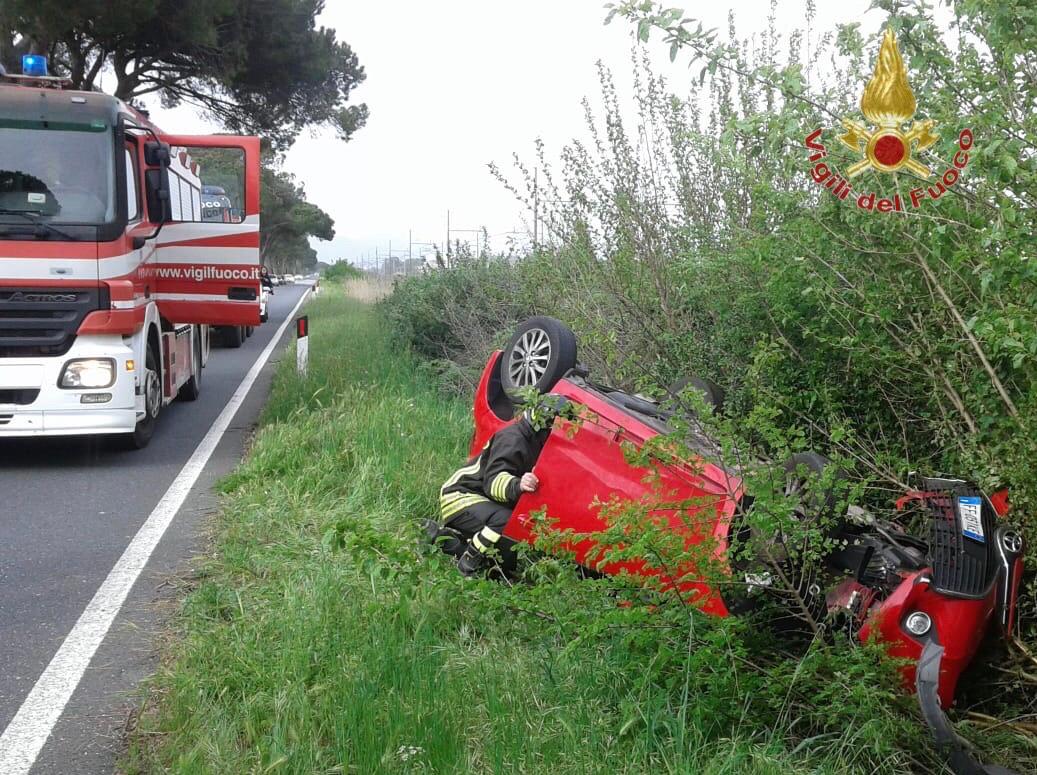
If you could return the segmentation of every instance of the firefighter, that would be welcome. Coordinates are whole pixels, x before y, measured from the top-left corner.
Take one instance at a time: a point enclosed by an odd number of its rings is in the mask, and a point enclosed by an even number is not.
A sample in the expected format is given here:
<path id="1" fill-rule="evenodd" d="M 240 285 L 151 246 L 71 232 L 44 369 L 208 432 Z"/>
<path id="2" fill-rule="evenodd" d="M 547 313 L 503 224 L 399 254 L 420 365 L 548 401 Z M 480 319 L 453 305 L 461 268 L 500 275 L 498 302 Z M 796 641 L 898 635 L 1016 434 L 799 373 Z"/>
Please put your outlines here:
<path id="1" fill-rule="evenodd" d="M 492 565 L 494 553 L 500 553 L 503 567 L 508 568 L 514 564 L 513 542 L 501 535 L 521 494 L 535 492 L 539 486 L 539 480 L 532 470 L 550 431 L 554 419 L 565 403 L 563 398 L 549 395 L 536 406 L 524 411 L 520 419 L 496 432 L 479 454 L 452 475 L 441 488 L 440 509 L 445 530 L 438 535 L 459 534 L 467 543 L 456 545 L 459 555 L 456 566 L 464 576 L 475 576 Z"/>

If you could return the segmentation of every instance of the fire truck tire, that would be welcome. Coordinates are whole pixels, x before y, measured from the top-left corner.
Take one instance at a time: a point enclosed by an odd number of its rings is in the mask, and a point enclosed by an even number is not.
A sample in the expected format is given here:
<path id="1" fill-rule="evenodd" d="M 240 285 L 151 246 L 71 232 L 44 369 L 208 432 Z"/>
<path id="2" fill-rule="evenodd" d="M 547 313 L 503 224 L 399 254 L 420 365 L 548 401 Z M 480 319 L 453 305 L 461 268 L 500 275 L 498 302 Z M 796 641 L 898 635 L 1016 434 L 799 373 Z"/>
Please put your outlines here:
<path id="1" fill-rule="evenodd" d="M 144 387 L 145 405 L 145 415 L 136 425 L 135 429 L 132 433 L 126 434 L 125 442 L 130 449 L 142 449 L 148 445 L 153 435 L 162 404 L 161 374 L 158 366 L 159 360 L 154 345 L 149 341 L 146 354 L 145 383 Z"/>
<path id="2" fill-rule="evenodd" d="M 254 327 L 252 326 L 249 326 L 245 327 L 245 338 L 249 338 L 253 335 L 254 331 Z"/>
<path id="3" fill-rule="evenodd" d="M 233 349 L 239 348 L 243 345 L 244 337 L 243 326 L 228 326 L 223 329 L 223 336 L 226 346 Z"/>
<path id="4" fill-rule="evenodd" d="M 517 328 L 504 351 L 500 367 L 500 377 L 503 388 L 514 399 L 519 399 L 519 391 L 531 388 L 542 394 L 550 391 L 557 381 L 577 365 L 577 342 L 573 331 L 558 319 L 544 316 L 536 316 L 525 321 Z"/>
<path id="5" fill-rule="evenodd" d="M 194 342 L 194 371 L 191 378 L 182 386 L 178 392 L 178 399 L 185 401 L 193 401 L 197 400 L 200 394 L 200 388 L 202 376 L 202 367 L 201 338 L 196 327 L 196 332 L 193 336 Z"/>

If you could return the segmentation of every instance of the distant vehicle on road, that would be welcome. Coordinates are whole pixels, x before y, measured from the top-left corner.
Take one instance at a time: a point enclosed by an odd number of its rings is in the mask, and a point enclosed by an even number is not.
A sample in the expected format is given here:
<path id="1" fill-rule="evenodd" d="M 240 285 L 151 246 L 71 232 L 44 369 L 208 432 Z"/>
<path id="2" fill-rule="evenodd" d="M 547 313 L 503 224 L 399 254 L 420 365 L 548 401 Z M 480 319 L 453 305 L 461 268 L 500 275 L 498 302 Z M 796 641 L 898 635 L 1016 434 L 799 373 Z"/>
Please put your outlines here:
<path id="1" fill-rule="evenodd" d="M 0 436 L 122 434 L 134 448 L 149 444 L 162 408 L 177 397 L 196 400 L 209 350 L 210 326 L 251 326 L 259 323 L 259 138 L 224 135 L 177 136 L 162 131 L 144 114 L 120 100 L 102 93 L 71 91 L 67 80 L 47 76 L 39 56 L 28 58 L 27 74 L 0 76 Z M 220 179 L 220 187 L 205 184 L 210 175 Z"/>
<path id="2" fill-rule="evenodd" d="M 234 222 L 234 207 L 224 188 L 220 186 L 207 185 L 202 187 L 202 220 L 206 222 L 218 222 L 227 223 Z"/>

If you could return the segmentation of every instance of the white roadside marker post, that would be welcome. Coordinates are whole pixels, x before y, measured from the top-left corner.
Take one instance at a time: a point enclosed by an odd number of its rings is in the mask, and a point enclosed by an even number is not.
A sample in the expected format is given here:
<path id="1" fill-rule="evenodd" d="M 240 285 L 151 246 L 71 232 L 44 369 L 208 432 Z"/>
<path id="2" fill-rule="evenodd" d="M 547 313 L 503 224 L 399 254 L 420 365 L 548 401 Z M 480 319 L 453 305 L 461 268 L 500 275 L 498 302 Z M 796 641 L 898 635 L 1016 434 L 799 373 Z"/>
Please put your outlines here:
<path id="1" fill-rule="evenodd" d="M 305 315 L 300 317 L 296 320 L 297 344 L 297 370 L 299 375 L 306 376 L 308 369 L 308 316 Z"/>

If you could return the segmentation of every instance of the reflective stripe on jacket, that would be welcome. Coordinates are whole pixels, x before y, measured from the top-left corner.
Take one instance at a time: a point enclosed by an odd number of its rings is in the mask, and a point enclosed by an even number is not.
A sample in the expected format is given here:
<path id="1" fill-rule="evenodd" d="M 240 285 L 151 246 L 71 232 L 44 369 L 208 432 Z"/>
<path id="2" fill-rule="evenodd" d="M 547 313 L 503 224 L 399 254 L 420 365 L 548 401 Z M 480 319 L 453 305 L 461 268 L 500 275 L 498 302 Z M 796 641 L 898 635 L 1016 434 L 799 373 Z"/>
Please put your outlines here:
<path id="1" fill-rule="evenodd" d="M 492 501 L 509 506 L 514 506 L 520 495 L 520 481 L 522 474 L 531 471 L 546 439 L 547 432 L 536 433 L 525 419 L 520 420 L 498 431 L 478 455 L 468 461 L 466 465 L 456 471 L 442 486 L 440 504 L 444 520 L 475 503 Z"/>

